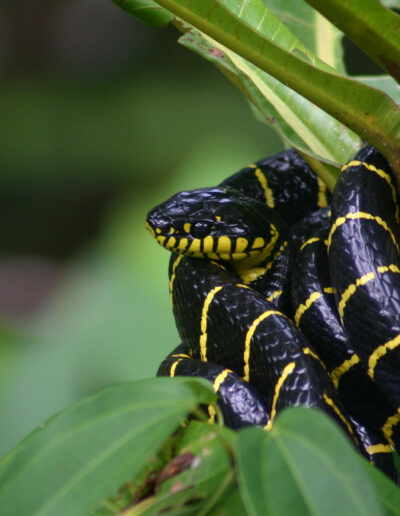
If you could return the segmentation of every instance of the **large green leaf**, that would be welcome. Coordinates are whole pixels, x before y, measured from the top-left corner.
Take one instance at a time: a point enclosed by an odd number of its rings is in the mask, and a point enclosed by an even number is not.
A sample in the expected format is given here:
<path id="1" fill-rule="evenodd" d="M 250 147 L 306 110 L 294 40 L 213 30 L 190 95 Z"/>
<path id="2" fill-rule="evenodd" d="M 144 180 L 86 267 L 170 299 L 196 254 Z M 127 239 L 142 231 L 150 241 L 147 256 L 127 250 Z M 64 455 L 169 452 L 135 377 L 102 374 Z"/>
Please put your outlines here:
<path id="1" fill-rule="evenodd" d="M 86 514 L 127 480 L 135 475 L 160 447 L 187 414 L 194 410 L 199 403 L 212 403 L 216 397 L 208 383 L 203 381 L 184 379 L 157 378 L 119 385 L 106 389 L 68 408 L 48 421 L 30 435 L 0 461 L 0 514 L 4 516 L 37 515 L 77 516 Z"/>
<path id="2" fill-rule="evenodd" d="M 161 27 L 166 25 L 173 19 L 173 14 L 162 8 L 153 0 L 111 0 L 117 5 L 148 25 Z"/>
<path id="3" fill-rule="evenodd" d="M 284 516 L 288 515 L 305 516 L 346 516 L 379 516 L 383 514 L 372 485 L 357 453 L 338 427 L 324 414 L 315 410 L 300 407 L 284 410 L 269 433 L 257 428 L 245 429 L 239 433 L 237 452 L 239 487 L 246 508 L 251 516 Z"/>
<path id="4" fill-rule="evenodd" d="M 375 467 L 371 465 L 367 462 L 363 460 L 363 465 L 367 470 L 374 485 L 375 491 L 384 509 L 387 516 L 400 516 L 400 488 L 397 486 Z"/>
<path id="5" fill-rule="evenodd" d="M 381 92 L 349 79 L 336 74 L 332 69 L 315 58 L 301 45 L 291 45 L 288 38 L 291 33 L 282 29 L 282 25 L 266 7 L 260 5 L 261 0 L 237 3 L 226 0 L 159 0 L 160 4 L 181 18 L 228 48 L 262 69 L 332 115 L 382 151 L 397 172 L 400 167 L 398 160 L 400 156 L 400 111 L 390 98 Z"/>
<path id="6" fill-rule="evenodd" d="M 270 124 L 283 138 L 289 145 L 310 156 L 333 164 L 338 168 L 355 153 L 360 144 L 359 138 L 336 120 L 304 98 L 269 75 L 231 51 L 195 30 L 191 30 L 179 39 L 182 44 L 198 53 L 215 64 L 245 95 L 250 102 L 260 120 Z M 319 167 L 325 170 L 317 170 L 332 190 L 339 172 L 335 169 L 329 168 L 325 164 L 319 163 Z"/>
<path id="7" fill-rule="evenodd" d="M 323 0 L 305 0 L 337 26 L 353 41 L 400 83 L 400 16 L 382 5 L 379 0 Z"/>
<path id="8" fill-rule="evenodd" d="M 310 51 L 320 59 L 342 73 L 346 73 L 343 61 L 343 54 L 342 39 L 343 33 L 339 30 L 316 10 L 308 5 L 305 0 L 286 0 L 283 2 L 280 0 L 264 0 L 265 3 L 271 10 L 291 31 L 299 40 L 303 42 Z"/>

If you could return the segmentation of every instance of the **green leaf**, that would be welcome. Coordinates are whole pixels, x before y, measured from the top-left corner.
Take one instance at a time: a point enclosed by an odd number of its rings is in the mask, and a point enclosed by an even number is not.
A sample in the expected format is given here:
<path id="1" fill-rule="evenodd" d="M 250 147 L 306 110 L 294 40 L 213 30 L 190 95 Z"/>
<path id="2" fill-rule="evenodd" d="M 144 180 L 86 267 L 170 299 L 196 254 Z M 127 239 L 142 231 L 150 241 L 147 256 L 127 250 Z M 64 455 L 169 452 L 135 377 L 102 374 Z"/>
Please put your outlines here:
<path id="1" fill-rule="evenodd" d="M 320 12 L 328 19 L 338 27 L 356 44 L 400 83 L 400 39 L 399 34 L 400 16 L 382 5 L 379 0 L 323 0 L 307 0 L 307 2 Z"/>
<path id="2" fill-rule="evenodd" d="M 159 5 L 154 0 L 111 0 L 117 5 L 144 23 L 151 26 L 161 27 L 167 25 L 173 18 L 173 14 Z"/>
<path id="3" fill-rule="evenodd" d="M 30 435 L 0 461 L 0 504 L 2 516 L 33 515 L 85 515 L 127 480 L 139 472 L 143 466 L 158 450 L 187 414 L 194 410 L 199 403 L 213 403 L 216 397 L 208 383 L 203 381 L 184 379 L 157 378 L 119 385 L 106 389 L 68 408 L 48 421 Z"/>
<path id="4" fill-rule="evenodd" d="M 389 8 L 398 9 L 400 9 L 400 0 L 380 0 L 383 5 Z"/>
<path id="5" fill-rule="evenodd" d="M 400 516 L 400 488 L 394 484 L 392 480 L 388 479 L 383 473 L 363 459 L 361 459 L 365 468 L 366 468 L 373 483 L 377 496 L 381 503 L 387 516 Z"/>
<path id="6" fill-rule="evenodd" d="M 269 434 L 258 428 L 245 429 L 239 433 L 237 453 L 239 487 L 245 506 L 251 516 L 261 515 L 282 516 L 296 514 L 296 516 L 308 515 L 319 516 L 355 516 L 382 516 L 381 507 L 376 498 L 372 484 L 361 463 L 358 454 L 338 427 L 324 414 L 316 410 L 299 407 L 283 411 Z"/>
<path id="7" fill-rule="evenodd" d="M 385 95 L 356 81 L 339 76 L 329 67 L 317 59 L 300 44 L 291 45 L 288 38 L 290 34 L 265 6 L 260 6 L 261 0 L 252 0 L 252 2 L 228 2 L 228 0 L 159 0 L 159 3 L 184 20 L 234 52 L 251 62 L 314 103 L 339 120 L 380 150 L 388 159 L 396 171 L 399 171 L 400 143 L 400 112 L 397 106 Z M 286 43 L 290 48 L 285 48 Z"/>
<path id="8" fill-rule="evenodd" d="M 260 120 L 271 125 L 289 145 L 314 158 L 316 163 L 318 158 L 333 164 L 338 168 L 354 154 L 360 145 L 360 141 L 358 137 L 333 118 L 307 100 L 266 73 L 221 45 L 195 30 L 191 30 L 179 39 L 180 43 L 198 53 L 216 65 L 245 95 L 257 113 Z M 337 178 L 338 170 L 331 169 L 320 176 L 332 190 Z M 316 171 L 320 172 L 323 165 L 319 164 Z"/>
<path id="9" fill-rule="evenodd" d="M 380 90 L 387 94 L 395 103 L 400 104 L 400 86 L 391 76 L 385 75 L 378 75 L 374 76 L 354 76 L 353 79 L 360 81 L 369 86 Z"/>
<path id="10" fill-rule="evenodd" d="M 264 2 L 286 27 L 317 57 L 329 65 L 342 73 L 345 73 L 345 67 L 343 61 L 342 32 L 340 31 L 316 10 L 308 5 L 305 0 L 286 0 L 283 2 L 280 0 L 264 0 Z"/>

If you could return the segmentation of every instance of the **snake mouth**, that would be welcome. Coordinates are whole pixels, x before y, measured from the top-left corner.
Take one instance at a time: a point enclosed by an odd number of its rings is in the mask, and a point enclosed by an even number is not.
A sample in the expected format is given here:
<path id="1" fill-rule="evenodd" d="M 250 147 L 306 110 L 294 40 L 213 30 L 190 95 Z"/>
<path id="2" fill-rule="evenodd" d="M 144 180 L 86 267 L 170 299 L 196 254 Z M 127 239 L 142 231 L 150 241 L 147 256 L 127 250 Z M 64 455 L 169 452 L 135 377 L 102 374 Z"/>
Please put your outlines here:
<path id="1" fill-rule="evenodd" d="M 155 231 L 149 223 L 150 222 L 146 221 L 145 226 L 146 228 L 150 233 L 153 237 L 156 237 L 156 235 Z"/>
<path id="2" fill-rule="evenodd" d="M 251 241 L 243 237 L 237 238 L 231 238 L 227 236 L 222 236 L 215 238 L 209 235 L 202 239 L 196 238 L 189 235 L 180 237 L 176 234 L 169 233 L 168 235 L 157 233 L 157 230 L 146 224 L 147 228 L 160 245 L 168 251 L 195 258 L 204 258 L 219 261 L 243 261 L 256 259 L 265 253 L 265 249 L 270 246 L 264 238 L 259 237 Z"/>

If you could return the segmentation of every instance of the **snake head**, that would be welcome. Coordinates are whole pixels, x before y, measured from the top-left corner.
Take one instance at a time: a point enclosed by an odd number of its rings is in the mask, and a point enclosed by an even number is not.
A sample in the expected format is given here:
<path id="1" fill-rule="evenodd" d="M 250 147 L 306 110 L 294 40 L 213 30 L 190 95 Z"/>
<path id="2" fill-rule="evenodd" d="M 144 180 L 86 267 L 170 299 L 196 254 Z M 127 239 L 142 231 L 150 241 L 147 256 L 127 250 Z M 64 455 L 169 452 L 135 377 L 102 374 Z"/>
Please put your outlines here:
<path id="1" fill-rule="evenodd" d="M 146 223 L 146 227 L 156 239 L 159 244 L 170 251 L 194 257 L 207 258 L 217 260 L 243 260 L 263 255 L 274 247 L 275 243 L 278 239 L 282 221 L 273 211 L 259 201 L 252 199 L 235 189 L 224 187 L 212 187 L 178 193 L 149 212 Z"/>

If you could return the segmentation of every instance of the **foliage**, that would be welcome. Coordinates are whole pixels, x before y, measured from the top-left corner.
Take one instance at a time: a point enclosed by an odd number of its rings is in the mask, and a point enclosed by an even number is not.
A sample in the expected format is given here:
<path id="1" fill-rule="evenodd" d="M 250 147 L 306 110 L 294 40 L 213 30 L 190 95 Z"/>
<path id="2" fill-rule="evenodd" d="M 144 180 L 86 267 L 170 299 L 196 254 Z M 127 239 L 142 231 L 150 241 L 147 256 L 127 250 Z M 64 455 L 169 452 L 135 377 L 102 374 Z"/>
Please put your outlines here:
<path id="1" fill-rule="evenodd" d="M 51 419 L 22 442 L 0 462 L 0 506 L 4 515 L 30 514 L 91 515 L 95 516 L 119 514 L 123 509 L 128 516 L 167 514 L 264 515 L 292 515 L 294 506 L 298 515 L 337 515 L 338 498 L 343 515 L 361 514 L 367 516 L 400 515 L 400 490 L 381 473 L 360 457 L 348 439 L 330 418 L 319 411 L 298 407 L 284 410 L 278 417 L 272 430 L 268 433 L 258 428 L 247 428 L 236 433 L 224 427 L 193 420 L 185 427 L 178 426 L 192 412 L 202 419 L 197 404 L 216 401 L 211 386 L 198 379 L 158 378 L 108 388 L 72 406 Z"/>
<path id="2" fill-rule="evenodd" d="M 275 124 L 279 113 L 278 129 L 284 138 L 300 150 L 315 158 L 339 166 L 353 154 L 360 143 L 350 129 L 379 149 L 387 158 L 395 170 L 400 172 L 400 112 L 398 106 L 382 92 L 350 78 L 343 74 L 343 66 L 337 66 L 339 52 L 334 49 L 339 40 L 336 30 L 326 21 L 317 16 L 310 17 L 311 31 L 315 33 L 313 53 L 287 28 L 273 12 L 274 7 L 281 16 L 283 11 L 290 14 L 292 19 L 303 20 L 304 1 L 283 8 L 274 2 L 255 0 L 248 2 L 232 2 L 228 0 L 161 0 L 157 3 L 172 12 L 177 26 L 185 32 L 193 33 L 194 42 L 203 55 L 212 55 L 226 74 L 247 96 L 263 118 Z M 375 31 L 383 34 L 386 27 L 400 18 L 395 14 L 385 15 L 388 11 L 376 0 L 370 0 L 375 6 L 376 22 Z M 387 39 L 384 44 L 373 41 L 374 52 L 385 54 Z M 334 172 L 329 168 L 322 176 L 331 177 L 330 186 L 335 182 Z M 358 12 L 362 11 L 363 0 L 351 3 Z M 336 2 L 323 2 L 325 9 Z M 293 132 L 303 141 L 293 141 Z M 393 44 L 397 52 L 400 43 L 396 40 Z M 315 112 L 317 106 L 327 113 Z M 336 125 L 327 114 L 337 119 Z M 307 30 L 307 40 L 309 45 L 309 24 Z M 135 7 L 136 2 L 132 0 L 130 4 Z M 290 126 L 286 131 L 284 122 Z M 297 107 L 293 114 L 293 103 Z M 326 149 L 327 145 L 334 148 Z"/>
<path id="3" fill-rule="evenodd" d="M 199 405 L 215 403 L 215 395 L 207 382 L 185 379 L 152 379 L 114 386 L 71 406 L 41 426 L 0 461 L 0 513 L 12 516 L 21 514 L 102 515 L 123 513 L 128 515 L 185 514 L 240 514 L 259 515 L 311 514 L 327 516 L 337 514 L 339 501 L 341 514 L 400 515 L 400 490 L 356 453 L 346 436 L 325 415 L 307 408 L 289 409 L 280 414 L 270 432 L 249 428 L 236 433 L 223 427 L 206 424 Z M 244 94 L 258 118 L 274 127 L 288 145 L 297 147 L 332 190 L 340 165 L 348 159 L 365 139 L 381 150 L 396 170 L 400 171 L 400 131 L 398 73 L 399 40 L 390 36 L 390 28 L 399 18 L 376 0 L 352 0 L 351 9 L 345 1 L 306 2 L 293 0 L 283 3 L 274 0 L 234 2 L 230 0 L 114 0 L 117 4 L 149 25 L 160 26 L 173 22 L 182 33 L 179 42 L 213 63 Z M 384 67 L 391 76 L 350 78 L 346 75 L 341 48 L 342 33 L 307 4 L 314 5 Z M 367 15 L 371 5 L 374 9 L 374 18 Z M 385 5 L 398 7 L 398 2 L 388 1 Z"/>

